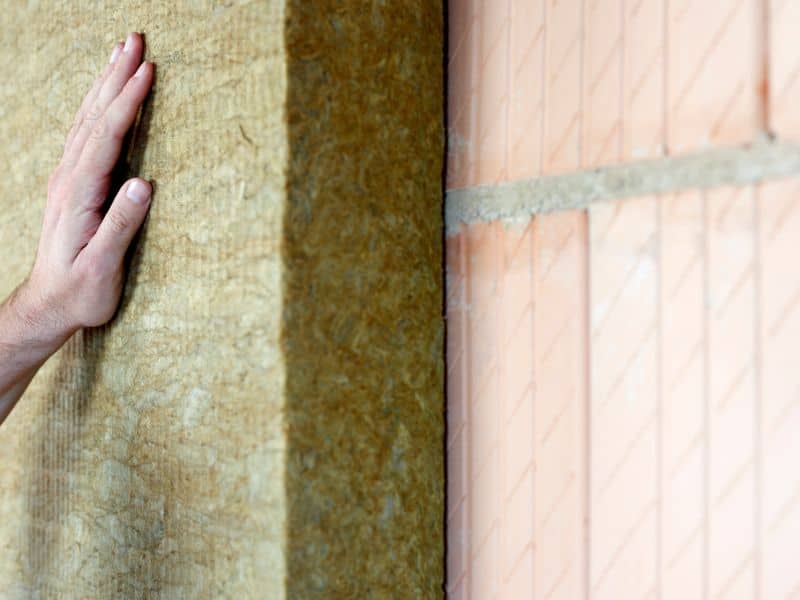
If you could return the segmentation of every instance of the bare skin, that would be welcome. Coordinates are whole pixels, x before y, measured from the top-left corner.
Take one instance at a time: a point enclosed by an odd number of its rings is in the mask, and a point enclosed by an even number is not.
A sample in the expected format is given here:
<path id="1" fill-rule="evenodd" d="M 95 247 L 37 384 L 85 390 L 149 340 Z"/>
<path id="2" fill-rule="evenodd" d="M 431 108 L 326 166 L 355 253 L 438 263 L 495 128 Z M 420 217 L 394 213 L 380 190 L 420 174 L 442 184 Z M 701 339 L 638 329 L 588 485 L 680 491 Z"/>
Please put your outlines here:
<path id="1" fill-rule="evenodd" d="M 150 183 L 140 178 L 129 179 L 118 190 L 108 211 L 103 215 L 103 207 L 110 192 L 112 170 L 120 155 L 123 138 L 134 122 L 140 106 L 152 86 L 154 64 L 142 61 L 144 44 L 141 35 L 132 32 L 125 41 L 114 46 L 109 63 L 83 101 L 68 135 L 60 162 L 49 178 L 43 222 L 35 263 L 29 275 L 0 306 L 0 424 L 4 421 L 42 364 L 81 328 L 102 325 L 111 319 L 118 305 L 124 282 L 123 259 L 130 244 L 146 217 L 152 191 Z"/>

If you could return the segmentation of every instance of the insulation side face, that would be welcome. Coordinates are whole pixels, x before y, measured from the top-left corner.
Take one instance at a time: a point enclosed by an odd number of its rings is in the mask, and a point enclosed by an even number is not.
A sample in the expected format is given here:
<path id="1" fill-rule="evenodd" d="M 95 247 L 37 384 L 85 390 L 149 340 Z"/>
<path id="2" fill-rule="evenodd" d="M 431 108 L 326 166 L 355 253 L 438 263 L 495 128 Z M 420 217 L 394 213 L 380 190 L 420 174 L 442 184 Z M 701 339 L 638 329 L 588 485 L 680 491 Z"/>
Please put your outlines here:
<path id="1" fill-rule="evenodd" d="M 442 101 L 442 3 L 423 0 L 388 3 L 328 0 L 311 3 L 295 0 L 288 13 L 287 44 L 290 58 L 287 106 L 290 139 L 289 196 L 285 218 L 285 330 L 289 461 L 286 474 L 289 509 L 289 597 L 440 598 L 443 579 L 443 374 L 441 173 L 443 148 Z"/>

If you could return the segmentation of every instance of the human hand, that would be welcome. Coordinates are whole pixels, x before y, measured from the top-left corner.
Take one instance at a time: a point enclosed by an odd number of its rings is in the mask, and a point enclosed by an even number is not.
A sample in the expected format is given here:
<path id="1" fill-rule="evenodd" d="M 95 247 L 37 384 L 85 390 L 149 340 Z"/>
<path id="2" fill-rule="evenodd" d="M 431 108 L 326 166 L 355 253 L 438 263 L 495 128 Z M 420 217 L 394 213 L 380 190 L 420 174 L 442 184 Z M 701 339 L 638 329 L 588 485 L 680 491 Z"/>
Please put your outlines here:
<path id="1" fill-rule="evenodd" d="M 130 243 L 146 217 L 152 188 L 148 182 L 139 178 L 130 179 L 122 185 L 104 216 L 103 209 L 110 191 L 113 169 L 119 157 L 123 140 L 152 84 L 154 65 L 142 61 L 143 39 L 138 33 L 130 33 L 124 45 L 116 43 L 107 67 L 84 99 L 67 138 L 60 162 L 49 178 L 47 200 L 35 263 L 28 278 L 0 305 L 0 424 L 6 418 L 42 363 L 81 327 L 102 325 L 112 317 L 118 304 L 124 281 L 123 260 Z"/>
<path id="2" fill-rule="evenodd" d="M 67 138 L 60 162 L 49 178 L 47 201 L 35 263 L 28 278 L 19 291 L 25 317 L 45 329 L 44 336 L 67 337 L 80 328 L 104 324 L 114 315 L 123 288 L 124 274 L 123 260 L 127 249 L 146 216 L 152 189 L 148 182 L 140 178 L 131 178 L 122 185 L 105 215 L 102 211 L 110 192 L 112 171 L 119 157 L 124 136 L 134 122 L 139 108 L 152 85 L 154 64 L 142 61 L 144 43 L 139 33 L 131 33 L 124 44 L 116 43 L 108 64 L 83 101 Z"/>

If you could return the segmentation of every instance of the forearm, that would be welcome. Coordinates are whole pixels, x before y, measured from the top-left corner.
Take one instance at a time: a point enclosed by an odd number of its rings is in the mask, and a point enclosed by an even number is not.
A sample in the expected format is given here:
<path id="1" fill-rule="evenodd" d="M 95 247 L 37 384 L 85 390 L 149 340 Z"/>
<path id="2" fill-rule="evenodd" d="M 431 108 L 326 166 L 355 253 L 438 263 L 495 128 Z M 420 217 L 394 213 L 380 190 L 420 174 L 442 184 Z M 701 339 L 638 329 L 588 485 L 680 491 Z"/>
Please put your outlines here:
<path id="1" fill-rule="evenodd" d="M 43 363 L 74 333 L 74 329 L 59 324 L 55 313 L 46 307 L 40 299 L 34 297 L 23 282 L 0 306 L 0 423 L 2 423 Z"/>

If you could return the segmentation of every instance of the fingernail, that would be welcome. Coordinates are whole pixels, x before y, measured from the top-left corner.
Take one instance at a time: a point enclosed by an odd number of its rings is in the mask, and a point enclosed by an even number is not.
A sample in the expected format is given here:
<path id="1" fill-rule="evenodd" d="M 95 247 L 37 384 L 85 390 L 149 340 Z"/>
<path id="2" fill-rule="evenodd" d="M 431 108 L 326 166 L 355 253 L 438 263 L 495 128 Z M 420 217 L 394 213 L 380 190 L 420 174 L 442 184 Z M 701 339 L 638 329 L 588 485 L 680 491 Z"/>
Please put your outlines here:
<path id="1" fill-rule="evenodd" d="M 126 193 L 127 197 L 133 202 L 137 204 L 145 204 L 149 198 L 150 194 L 146 186 L 136 179 L 127 187 Z"/>
<path id="2" fill-rule="evenodd" d="M 134 77 L 140 77 L 143 73 L 145 68 L 146 62 L 142 62 L 138 68 L 134 75 Z"/>
<path id="3" fill-rule="evenodd" d="M 114 63 L 117 59 L 121 51 L 121 47 L 120 47 L 119 43 L 117 43 L 114 48 L 110 57 L 109 62 L 110 63 Z"/>
<path id="4" fill-rule="evenodd" d="M 132 45 L 133 41 L 133 35 L 129 34 L 126 40 L 123 50 L 123 52 L 127 53 L 130 49 Z"/>

